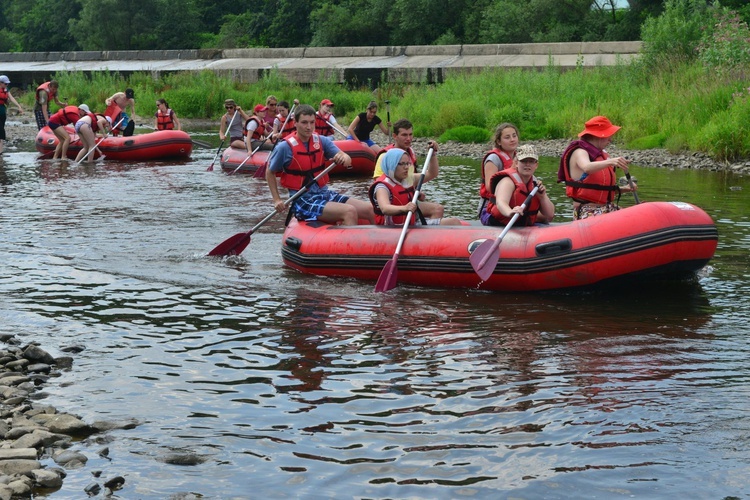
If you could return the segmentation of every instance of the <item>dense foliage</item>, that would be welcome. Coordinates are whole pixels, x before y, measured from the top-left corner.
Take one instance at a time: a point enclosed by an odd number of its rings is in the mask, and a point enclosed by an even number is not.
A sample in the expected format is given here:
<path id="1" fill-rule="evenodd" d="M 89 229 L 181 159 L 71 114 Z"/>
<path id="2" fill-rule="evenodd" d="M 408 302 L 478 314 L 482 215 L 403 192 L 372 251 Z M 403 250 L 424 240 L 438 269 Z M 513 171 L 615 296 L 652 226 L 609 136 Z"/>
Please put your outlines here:
<path id="1" fill-rule="evenodd" d="M 467 142 L 485 142 L 498 122 L 512 121 L 519 126 L 523 140 L 573 137 L 587 118 L 602 113 L 624 127 L 616 138 L 632 148 L 663 147 L 675 152 L 681 150 L 703 151 L 719 159 L 733 160 L 750 156 L 750 30 L 738 12 L 705 0 L 667 0 L 660 16 L 647 18 L 643 28 L 644 53 L 638 63 L 609 67 L 586 68 L 582 64 L 574 71 L 564 71 L 552 65 L 540 72 L 490 68 L 480 74 L 456 76 L 439 85 L 408 85 L 390 81 L 373 92 L 368 88 L 347 89 L 334 82 L 322 81 L 307 87 L 285 80 L 274 71 L 253 85 L 241 84 L 207 71 L 198 74 L 182 73 L 167 75 L 155 80 L 149 73 L 132 74 L 126 81 L 121 75 L 103 72 L 87 76 L 81 73 L 61 73 L 55 74 L 71 103 L 87 102 L 93 110 L 102 111 L 105 98 L 115 89 L 134 88 L 138 97 L 136 111 L 151 124 L 155 99 L 165 97 L 181 118 L 219 118 L 224 98 L 232 97 L 248 110 L 268 96 L 314 104 L 327 97 L 335 101 L 337 119 L 346 124 L 374 97 L 381 105 L 380 113 L 383 117 L 385 100 L 390 100 L 392 121 L 405 116 L 415 123 L 415 135 Z M 277 36 L 291 39 L 301 33 L 278 31 Z M 18 96 L 28 106 L 33 100 L 32 93 Z M 325 19 L 329 22 L 339 14 L 333 8 Z M 296 9 L 298 4 L 286 3 L 283 8 Z M 427 20 L 429 13 L 421 10 L 420 17 Z M 393 9 L 398 8 L 400 0 L 394 0 Z M 377 0 L 368 6 L 376 8 Z"/>
<path id="2" fill-rule="evenodd" d="M 157 49 L 328 46 L 459 44 L 629 40 L 640 39 L 641 26 L 646 20 L 659 15 L 664 9 L 665 0 L 530 0 L 522 2 L 510 0 L 261 0 L 248 4 L 226 0 L 183 0 L 176 2 L 165 0 L 0 0 L 0 51 L 144 50 Z M 750 20 L 750 8 L 745 0 L 723 0 L 722 5 L 735 9 L 745 21 Z"/>

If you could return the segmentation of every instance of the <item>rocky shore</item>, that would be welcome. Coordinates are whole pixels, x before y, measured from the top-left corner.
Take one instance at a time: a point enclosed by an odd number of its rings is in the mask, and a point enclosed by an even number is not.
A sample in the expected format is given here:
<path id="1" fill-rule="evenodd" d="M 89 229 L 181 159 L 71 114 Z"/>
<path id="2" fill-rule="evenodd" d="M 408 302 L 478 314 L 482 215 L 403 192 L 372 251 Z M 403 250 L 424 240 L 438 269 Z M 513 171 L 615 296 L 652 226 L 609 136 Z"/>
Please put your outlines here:
<path id="1" fill-rule="evenodd" d="M 624 156 L 637 165 L 643 167 L 682 169 L 695 169 L 717 171 L 729 171 L 744 174 L 750 174 L 750 158 L 733 163 L 719 162 L 700 152 L 673 154 L 663 149 L 639 150 L 630 150 L 618 147 L 615 143 L 608 148 L 609 156 Z M 35 137 L 37 130 L 30 113 L 11 118 L 6 124 L 6 131 L 9 146 L 17 145 L 21 142 Z M 479 160 L 490 144 L 466 144 L 450 141 L 440 145 L 440 154 L 444 155 L 470 157 Z M 541 156 L 559 157 L 569 142 L 567 139 L 528 141 L 536 146 Z M 194 120 L 182 119 L 183 129 L 189 132 L 193 129 L 203 130 L 217 123 L 205 120 Z M 427 150 L 427 138 L 417 138 L 413 143 L 417 152 Z M 385 144 L 389 140 L 378 130 L 374 130 L 372 137 L 378 144 Z"/>
<path id="2" fill-rule="evenodd" d="M 74 359 L 69 356 L 54 357 L 36 344 L 23 345 L 14 335 L 0 335 L 0 426 L 0 500 L 9 500 L 13 498 L 33 498 L 41 494 L 49 494 L 61 488 L 67 470 L 84 467 L 88 459 L 86 455 L 69 449 L 75 439 L 85 439 L 97 434 L 118 428 L 134 428 L 135 422 L 113 423 L 104 421 L 87 424 L 75 415 L 60 412 L 50 406 L 34 402 L 34 393 L 64 370 L 71 369 Z M 106 495 L 122 488 L 126 480 L 120 476 L 105 478 L 95 471 L 91 471 L 94 479 L 81 493 L 81 498 L 102 493 Z M 80 352 L 80 347 L 69 347 L 62 352 Z M 98 452 L 100 456 L 106 456 L 109 449 L 103 448 Z M 50 462 L 49 467 L 41 462 Z"/>

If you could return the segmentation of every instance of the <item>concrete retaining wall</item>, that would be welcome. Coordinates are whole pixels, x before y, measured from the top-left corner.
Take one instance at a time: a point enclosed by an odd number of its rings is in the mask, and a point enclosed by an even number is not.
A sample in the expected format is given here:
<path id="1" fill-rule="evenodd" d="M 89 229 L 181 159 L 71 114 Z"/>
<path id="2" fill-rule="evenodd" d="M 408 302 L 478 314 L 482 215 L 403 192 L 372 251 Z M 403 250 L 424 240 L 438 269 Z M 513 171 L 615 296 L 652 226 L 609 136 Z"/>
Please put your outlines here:
<path id="1" fill-rule="evenodd" d="M 625 63 L 637 57 L 642 42 L 611 42 L 418 46 L 318 47 L 286 48 L 202 49 L 153 51 L 107 51 L 0 53 L 0 74 L 7 74 L 14 84 L 24 85 L 46 80 L 57 71 L 112 71 L 127 74 L 135 72 L 150 72 L 156 77 L 163 73 L 179 71 L 211 71 L 248 83 L 256 82 L 270 71 L 277 71 L 287 78 L 305 84 L 314 83 L 322 78 L 346 83 L 378 85 L 381 80 L 415 83 L 439 83 L 454 74 L 479 71 L 484 68 L 499 67 L 531 69 L 540 69 L 552 64 L 565 69 Z"/>

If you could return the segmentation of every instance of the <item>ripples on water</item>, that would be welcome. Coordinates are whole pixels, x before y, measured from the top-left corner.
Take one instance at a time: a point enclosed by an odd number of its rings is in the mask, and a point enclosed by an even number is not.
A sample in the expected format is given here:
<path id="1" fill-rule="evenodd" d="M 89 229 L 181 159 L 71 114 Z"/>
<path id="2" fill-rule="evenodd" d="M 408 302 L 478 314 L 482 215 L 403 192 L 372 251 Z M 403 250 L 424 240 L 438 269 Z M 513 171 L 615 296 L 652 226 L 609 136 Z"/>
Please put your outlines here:
<path id="1" fill-rule="evenodd" d="M 215 151 L 197 149 L 194 161 L 183 164 L 112 165 L 64 168 L 52 162 L 35 162 L 33 153 L 8 153 L 0 160 L 4 264 L 0 284 L 1 331 L 55 350 L 73 344 L 87 347 L 75 359 L 75 368 L 44 388 L 42 401 L 81 415 L 86 421 L 135 418 L 142 423 L 134 430 L 111 432 L 110 462 L 96 456 L 103 443 L 77 443 L 91 460 L 84 469 L 71 471 L 56 498 L 78 498 L 95 470 L 127 478 L 121 498 L 162 498 L 188 490 L 212 498 L 288 497 L 455 498 L 459 497 L 576 498 L 580 497 L 717 498 L 750 494 L 748 442 L 748 259 L 747 180 L 738 178 L 706 188 L 702 173 L 640 170 L 641 199 L 676 199 L 698 203 L 716 218 L 721 236 L 717 257 L 697 281 L 640 289 L 507 296 L 474 291 L 439 291 L 401 285 L 391 294 L 374 294 L 374 284 L 301 275 L 280 265 L 281 216 L 261 229 L 241 257 L 221 261 L 203 255 L 223 239 L 251 227 L 270 210 L 266 185 L 251 178 L 204 171 Z M 474 210 L 474 166 L 447 167 L 429 195 L 446 203 L 451 213 L 471 218 Z M 336 184 L 362 195 L 366 180 L 345 180 Z M 543 165 L 546 185 L 553 186 L 554 164 Z M 193 466 L 173 465 L 187 454 L 198 458 Z M 570 217 L 558 195 L 559 219 Z M 680 191 L 672 191 L 675 179 L 686 179 Z"/>

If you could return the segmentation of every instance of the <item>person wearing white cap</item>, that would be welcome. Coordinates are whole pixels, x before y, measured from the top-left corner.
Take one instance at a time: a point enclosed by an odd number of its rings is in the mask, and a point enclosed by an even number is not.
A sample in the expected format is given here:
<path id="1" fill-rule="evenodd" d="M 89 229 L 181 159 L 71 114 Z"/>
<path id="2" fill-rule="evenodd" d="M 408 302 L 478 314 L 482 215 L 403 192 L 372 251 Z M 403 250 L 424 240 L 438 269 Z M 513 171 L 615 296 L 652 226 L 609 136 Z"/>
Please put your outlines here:
<path id="1" fill-rule="evenodd" d="M 110 128 L 110 118 L 100 114 L 91 113 L 86 104 L 80 104 L 79 109 L 84 110 L 85 114 L 75 122 L 75 131 L 81 140 L 82 147 L 75 160 L 76 162 L 80 162 L 85 157 L 88 162 L 93 162 L 95 155 L 88 152 L 97 146 L 95 133 L 99 131 L 103 138 Z"/>
<path id="2" fill-rule="evenodd" d="M 513 167 L 502 170 L 493 175 L 490 180 L 490 186 L 494 195 L 494 199 L 489 200 L 486 208 L 490 216 L 487 226 L 506 226 L 516 213 L 520 215 L 516 224 L 528 226 L 533 225 L 538 222 L 543 223 L 551 222 L 555 213 L 555 207 L 547 195 L 545 185 L 533 175 L 538 167 L 538 155 L 533 145 L 522 145 L 516 149 L 516 161 Z M 535 186 L 538 187 L 538 192 L 524 209 L 523 204 Z"/>
<path id="3" fill-rule="evenodd" d="M 6 135 L 5 126 L 7 115 L 7 105 L 8 101 L 12 102 L 18 108 L 19 112 L 23 113 L 23 108 L 9 92 L 8 87 L 10 83 L 10 79 L 5 75 L 0 75 L 0 153 L 2 153 L 4 148 L 4 144 L 6 140 Z"/>

